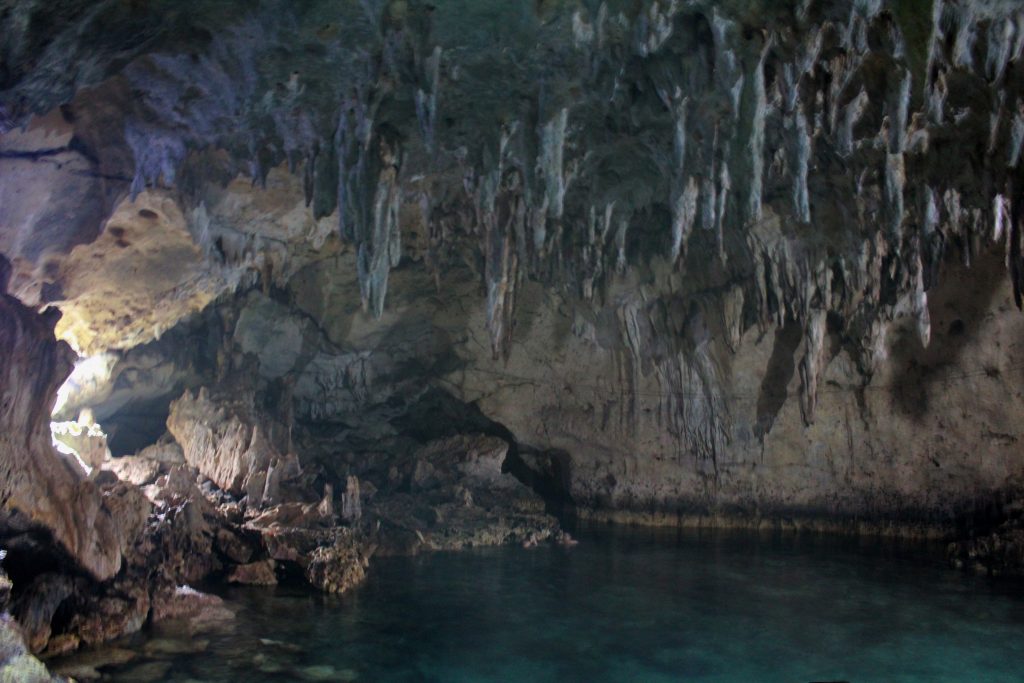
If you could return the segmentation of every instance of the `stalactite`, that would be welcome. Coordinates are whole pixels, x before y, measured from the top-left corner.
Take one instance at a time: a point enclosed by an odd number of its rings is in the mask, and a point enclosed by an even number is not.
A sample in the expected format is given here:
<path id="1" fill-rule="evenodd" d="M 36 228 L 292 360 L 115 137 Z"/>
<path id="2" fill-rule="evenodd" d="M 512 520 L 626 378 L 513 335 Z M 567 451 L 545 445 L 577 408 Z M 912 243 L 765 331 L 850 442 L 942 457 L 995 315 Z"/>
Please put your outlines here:
<path id="1" fill-rule="evenodd" d="M 401 193 L 398 177 L 400 162 L 400 151 L 391 149 L 389 144 L 382 140 L 379 148 L 380 164 L 370 215 L 369 233 L 357 245 L 357 264 L 363 308 L 377 317 L 382 316 L 390 269 L 398 265 L 401 255 L 401 235 L 399 223 L 399 213 Z"/>
<path id="2" fill-rule="evenodd" d="M 826 330 L 826 312 L 822 310 L 814 310 L 805 324 L 804 337 L 805 350 L 799 366 L 801 381 L 801 410 L 804 421 L 807 425 L 813 424 L 817 400 L 817 388 L 820 374 L 823 364 L 824 343 Z"/>
<path id="3" fill-rule="evenodd" d="M 812 151 L 812 142 L 805 115 L 799 107 L 794 112 L 794 133 L 795 139 L 793 157 L 793 207 L 797 219 L 805 223 L 811 220 L 808 184 L 809 165 Z"/>
<path id="4" fill-rule="evenodd" d="M 544 176 L 546 198 L 548 213 L 551 218 L 558 219 L 562 217 L 564 209 L 564 199 L 566 188 L 564 162 L 564 155 L 568 118 L 568 108 L 562 108 L 555 117 L 544 125 L 541 136 L 541 153 L 538 162 L 540 173 Z"/>
<path id="5" fill-rule="evenodd" d="M 765 121 L 767 113 L 767 99 L 764 78 L 765 59 L 771 46 L 771 40 L 767 38 L 755 66 L 748 79 L 751 91 L 752 107 L 749 141 L 747 147 L 750 174 L 746 208 L 746 219 L 751 222 L 759 222 L 762 217 L 762 207 L 765 129 Z"/>
<path id="6" fill-rule="evenodd" d="M 1008 151 L 1008 166 L 1015 169 L 1019 163 L 1021 155 L 1022 147 L 1024 147 L 1024 100 L 1019 99 L 1017 103 L 1017 110 L 1012 122 L 1010 139 Z"/>
<path id="7" fill-rule="evenodd" d="M 418 87 L 415 94 L 415 103 L 418 122 L 425 146 L 428 151 L 433 151 L 436 132 L 438 97 L 440 82 L 439 76 L 442 51 L 441 46 L 435 46 L 430 57 L 426 59 L 425 69 L 426 73 L 426 90 Z"/>
<path id="8" fill-rule="evenodd" d="M 615 237 L 615 243 L 617 256 L 616 261 L 616 269 L 620 274 L 624 274 L 627 270 L 627 266 L 626 241 L 631 217 L 628 212 L 623 212 L 619 218 L 618 226 Z"/>
<path id="9" fill-rule="evenodd" d="M 583 247 L 582 262 L 582 294 L 584 299 L 588 301 L 593 299 L 595 285 L 604 274 L 604 249 L 610 233 L 613 219 L 615 203 L 611 202 L 604 207 L 603 213 L 599 216 L 597 212 L 597 207 L 592 205 L 590 209 L 587 224 L 587 240 Z"/>
<path id="10" fill-rule="evenodd" d="M 509 350 L 510 346 L 516 293 L 519 275 L 517 251 L 515 247 L 516 236 L 525 230 L 526 209 L 521 195 L 521 181 L 517 170 L 510 169 L 506 173 L 493 210 L 486 214 L 484 222 L 485 266 L 485 278 L 487 285 L 487 319 L 491 342 L 492 355 L 496 359 Z"/>
<path id="11" fill-rule="evenodd" d="M 853 151 L 854 139 L 853 130 L 869 102 L 869 97 L 865 90 L 861 89 L 857 96 L 852 99 L 843 109 L 842 120 L 837 133 L 837 149 L 840 155 L 848 157 Z"/>
<path id="12" fill-rule="evenodd" d="M 690 176 L 685 186 L 672 203 L 673 221 L 671 261 L 676 263 L 681 257 L 685 260 L 688 240 L 698 213 L 699 188 L 695 178 Z"/>

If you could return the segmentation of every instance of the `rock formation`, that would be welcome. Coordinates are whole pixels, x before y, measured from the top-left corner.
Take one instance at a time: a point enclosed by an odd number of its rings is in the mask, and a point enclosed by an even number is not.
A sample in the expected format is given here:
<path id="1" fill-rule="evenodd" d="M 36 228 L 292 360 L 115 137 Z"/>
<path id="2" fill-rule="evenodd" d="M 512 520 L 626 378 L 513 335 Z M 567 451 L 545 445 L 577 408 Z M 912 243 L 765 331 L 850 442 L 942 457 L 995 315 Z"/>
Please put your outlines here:
<path id="1" fill-rule="evenodd" d="M 0 255 L 0 420 L 0 513 L 3 519 L 4 542 L 16 558 L 20 544 L 30 548 L 38 542 L 32 536 L 51 534 L 61 550 L 97 579 L 110 579 L 120 568 L 122 550 L 133 540 L 131 527 L 112 514 L 99 490 L 75 462 L 58 454 L 51 444 L 49 417 L 58 388 L 70 372 L 74 354 L 66 344 L 55 339 L 53 329 L 59 313 L 54 311 L 39 315 L 6 292 L 11 271 L 9 262 Z"/>
<path id="2" fill-rule="evenodd" d="M 99 640 L 97 614 L 119 614 L 122 633 L 155 614 L 180 585 L 206 577 L 266 585 L 291 568 L 327 591 L 360 581 L 372 554 L 563 539 L 549 510 L 602 519 L 674 525 L 739 525 L 929 535 L 952 539 L 956 562 L 1009 573 L 1019 562 L 1020 438 L 1024 196 L 1024 8 L 996 0 L 712 2 L 703 0 L 429 3 L 411 0 L 254 6 L 245 2 L 64 3 L 59 17 L 32 0 L 19 0 L 0 16 L 0 241 L 6 293 L 0 301 L 0 487 L 4 544 L 23 537 L 35 551 L 51 533 L 61 566 L 14 578 L 14 604 L 39 623 L 29 638 Z M 103 425 L 111 454 L 89 478 L 49 446 L 49 412 L 75 358 L 52 330 L 83 356 L 60 398 L 57 419 Z M 65 599 L 76 604 L 75 633 L 49 634 L 52 612 Z M 67 567 L 85 569 L 88 586 L 66 584 Z"/>

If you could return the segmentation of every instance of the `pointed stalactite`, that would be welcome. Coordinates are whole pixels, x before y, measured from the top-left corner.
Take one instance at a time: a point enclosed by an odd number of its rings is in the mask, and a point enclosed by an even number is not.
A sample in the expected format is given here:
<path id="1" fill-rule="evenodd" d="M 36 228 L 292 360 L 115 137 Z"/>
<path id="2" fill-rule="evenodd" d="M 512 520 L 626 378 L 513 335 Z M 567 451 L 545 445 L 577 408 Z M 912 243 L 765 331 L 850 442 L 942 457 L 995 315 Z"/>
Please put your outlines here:
<path id="1" fill-rule="evenodd" d="M 943 247 L 943 236 L 939 230 L 940 216 L 938 194 L 932 187 L 924 187 L 924 198 L 923 219 L 921 223 L 921 256 L 923 271 L 923 286 L 926 290 L 935 282 L 938 269 L 941 263 Z"/>
<path id="2" fill-rule="evenodd" d="M 912 314 L 916 321 L 916 325 L 920 341 L 923 347 L 927 348 L 930 342 L 931 334 L 931 326 L 927 292 L 924 285 L 924 271 L 919 253 L 916 253 L 914 259 L 912 278 L 914 283 L 914 290 L 912 294 Z"/>
<path id="3" fill-rule="evenodd" d="M 401 255 L 401 237 L 399 221 L 399 213 L 401 194 L 398 178 L 401 154 L 382 139 L 379 145 L 380 168 L 378 172 L 369 214 L 369 230 L 357 244 L 357 265 L 363 308 L 379 318 L 383 312 L 390 269 L 398 265 Z"/>
<path id="4" fill-rule="evenodd" d="M 718 177 L 717 198 L 715 221 L 715 233 L 717 253 L 720 262 L 725 263 L 726 259 L 725 240 L 725 215 L 732 182 L 728 164 L 725 160 L 728 156 L 728 145 L 726 145 Z"/>
<path id="5" fill-rule="evenodd" d="M 435 46 L 430 57 L 425 60 L 425 88 L 417 88 L 415 95 L 415 103 L 417 118 L 426 149 L 431 153 L 434 149 L 436 131 L 438 96 L 440 81 L 440 69 L 442 50 L 440 46 Z"/>
<path id="6" fill-rule="evenodd" d="M 601 215 L 598 215 L 596 206 L 591 205 L 587 225 L 587 240 L 583 247 L 581 263 L 582 275 L 582 297 L 588 301 L 593 300 L 594 288 L 604 274 L 604 249 L 610 233 L 613 219 L 615 202 L 606 205 Z"/>
<path id="7" fill-rule="evenodd" d="M 681 257 L 684 261 L 687 253 L 687 244 L 698 213 L 699 189 L 696 179 L 691 175 L 678 196 L 673 200 L 672 207 L 673 220 L 672 227 L 672 246 L 671 259 L 673 263 L 678 262 Z"/>
<path id="8" fill-rule="evenodd" d="M 304 199 L 306 207 L 310 207 L 313 201 L 315 184 L 316 165 L 319 149 L 318 144 L 307 155 L 303 164 L 303 185 Z"/>
<path id="9" fill-rule="evenodd" d="M 616 255 L 616 271 L 621 274 L 626 274 L 628 266 L 626 245 L 628 232 L 631 220 L 631 214 L 628 212 L 622 212 L 619 218 L 617 231 L 615 237 Z"/>
<path id="10" fill-rule="evenodd" d="M 564 212 L 564 198 L 566 190 L 566 181 L 564 165 L 564 157 L 568 120 L 568 108 L 562 108 L 557 115 L 542 127 L 540 139 L 540 155 L 538 159 L 538 173 L 544 178 L 545 197 L 544 201 L 547 211 L 547 217 L 560 221 Z M 538 252 L 543 249 L 546 233 L 543 227 L 537 226 L 534 230 L 534 247 Z"/>
<path id="11" fill-rule="evenodd" d="M 813 310 L 805 324 L 804 339 L 805 351 L 800 363 L 799 369 L 801 380 L 801 412 L 805 425 L 813 424 L 817 401 L 817 392 L 819 377 L 823 364 L 824 344 L 826 333 L 826 325 L 827 315 L 825 310 Z"/>
<path id="12" fill-rule="evenodd" d="M 811 222 L 808 183 L 809 168 L 812 149 L 812 141 L 805 114 L 799 106 L 794 111 L 793 180 L 793 210 L 798 220 L 804 223 Z"/>
<path id="13" fill-rule="evenodd" d="M 746 220 L 755 223 L 761 220 L 762 210 L 765 130 L 765 121 L 767 113 L 767 99 L 764 76 L 765 59 L 773 41 L 766 39 L 755 66 L 747 79 L 750 84 L 750 131 L 746 150 L 748 157 L 750 175 L 746 201 Z"/>
<path id="14" fill-rule="evenodd" d="M 517 237 L 525 231 L 526 207 L 522 197 L 522 179 L 517 169 L 509 169 L 505 173 L 492 209 L 486 212 L 484 218 L 485 279 L 487 290 L 487 322 L 493 359 L 497 359 L 510 351 L 514 317 L 515 302 L 519 276 L 519 256 L 515 246 Z"/>

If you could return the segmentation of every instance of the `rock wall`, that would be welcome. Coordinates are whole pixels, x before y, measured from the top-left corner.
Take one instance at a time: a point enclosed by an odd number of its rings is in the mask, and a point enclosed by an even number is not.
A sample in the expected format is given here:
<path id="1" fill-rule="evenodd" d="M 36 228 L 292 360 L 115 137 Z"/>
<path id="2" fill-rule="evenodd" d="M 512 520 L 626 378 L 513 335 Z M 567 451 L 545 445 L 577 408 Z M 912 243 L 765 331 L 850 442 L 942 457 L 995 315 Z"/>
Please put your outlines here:
<path id="1" fill-rule="evenodd" d="M 6 291 L 12 269 L 7 260 L 0 257 L 0 420 L 0 529 L 8 547 L 19 547 L 18 537 L 38 533 L 49 534 L 77 565 L 98 579 L 110 578 L 120 569 L 122 552 L 131 539 L 105 504 L 97 487 L 76 464 L 56 452 L 51 444 L 49 420 L 58 387 L 70 373 L 74 355 L 68 346 L 54 337 L 54 327 L 60 314 L 54 310 L 41 314 L 25 306 Z"/>
<path id="2" fill-rule="evenodd" d="M 218 384 L 249 367 L 256 396 L 287 397 L 292 445 L 342 486 L 352 465 L 379 452 L 412 453 L 434 439 L 481 431 L 513 442 L 507 465 L 585 515 L 670 523 L 796 518 L 877 527 L 893 523 L 949 530 L 966 520 L 1000 517 L 1000 502 L 1020 493 L 1018 342 L 1023 269 L 1024 11 L 1017 3 L 959 0 L 907 2 L 600 2 L 436 4 L 396 1 L 352 4 L 313 2 L 278 13 L 239 2 L 200 3 L 185 17 L 166 1 L 108 18 L 124 31 L 150 40 L 119 43 L 76 30 L 96 19 L 73 1 L 46 43 L 33 33 L 36 2 L 0 19 L 16 39 L 0 87 L 0 166 L 19 170 L 0 214 L 0 248 L 15 255 L 19 295 L 84 314 L 61 330 L 91 352 L 145 343 L 217 297 L 210 333 L 176 326 L 172 335 L 218 356 L 200 372 L 161 379 L 151 395 Z M 180 406 L 171 431 L 183 441 L 205 443 L 188 457 L 226 490 L 240 492 L 237 461 L 251 451 L 252 434 L 185 435 L 203 425 Z M 62 197 L 33 190 L 37 181 L 90 194 L 90 219 L 62 224 L 35 204 L 65 205 Z M 93 411 L 116 421 L 133 389 L 97 393 Z M 101 188 L 82 189 L 83 175 L 52 176 L 51 158 L 65 158 Z M 135 263 L 159 286 L 134 292 L 124 284 Z M 25 57 L 31 45 L 65 46 L 44 62 Z M 56 73 L 80 54 L 93 55 L 88 72 Z M 112 376 L 129 378 L 132 351 L 119 355 Z"/>

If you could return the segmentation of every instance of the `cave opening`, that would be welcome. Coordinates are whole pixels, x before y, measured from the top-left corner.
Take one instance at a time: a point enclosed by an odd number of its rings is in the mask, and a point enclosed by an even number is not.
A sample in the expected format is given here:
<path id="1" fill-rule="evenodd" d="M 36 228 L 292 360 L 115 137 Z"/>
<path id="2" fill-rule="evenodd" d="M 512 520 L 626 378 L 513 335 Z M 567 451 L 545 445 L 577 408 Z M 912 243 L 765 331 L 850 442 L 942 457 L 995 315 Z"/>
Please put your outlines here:
<path id="1" fill-rule="evenodd" d="M 142 2 L 8 0 L 0 13 L 0 680 L 701 680 L 1024 679 L 1014 647 L 1024 614 L 1024 426 L 1024 276 L 1024 6 L 983 0 L 519 2 L 153 0 Z"/>

